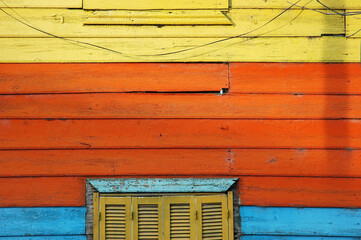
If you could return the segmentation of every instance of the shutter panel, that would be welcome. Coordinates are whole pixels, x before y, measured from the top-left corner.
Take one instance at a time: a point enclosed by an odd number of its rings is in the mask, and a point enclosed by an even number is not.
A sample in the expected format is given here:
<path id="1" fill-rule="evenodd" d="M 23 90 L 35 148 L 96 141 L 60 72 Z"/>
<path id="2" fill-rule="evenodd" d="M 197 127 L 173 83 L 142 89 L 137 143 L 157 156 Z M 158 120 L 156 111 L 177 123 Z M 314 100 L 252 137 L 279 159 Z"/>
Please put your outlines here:
<path id="1" fill-rule="evenodd" d="M 214 196 L 200 196 L 196 198 L 197 204 L 198 219 L 197 222 L 197 239 L 214 240 L 224 240 L 228 239 L 228 230 L 227 223 L 228 225 L 227 212 L 227 195 L 216 195 Z"/>
<path id="2" fill-rule="evenodd" d="M 131 240 L 131 197 L 123 197 L 119 198 L 113 197 L 100 197 L 100 231 L 101 239 L 110 240 L 115 240 L 119 239 L 124 240 Z"/>
<path id="3" fill-rule="evenodd" d="M 195 240 L 195 196 L 176 196 L 174 197 L 164 197 L 164 215 L 165 227 L 164 231 L 165 235 L 165 239 L 176 240 L 180 239 L 185 240 Z"/>
<path id="4" fill-rule="evenodd" d="M 133 209 L 134 213 L 133 232 L 134 239 L 141 240 L 145 239 L 149 240 L 153 240 L 162 239 L 162 223 L 161 225 L 162 217 L 162 197 L 139 197 L 137 198 L 133 198 Z"/>

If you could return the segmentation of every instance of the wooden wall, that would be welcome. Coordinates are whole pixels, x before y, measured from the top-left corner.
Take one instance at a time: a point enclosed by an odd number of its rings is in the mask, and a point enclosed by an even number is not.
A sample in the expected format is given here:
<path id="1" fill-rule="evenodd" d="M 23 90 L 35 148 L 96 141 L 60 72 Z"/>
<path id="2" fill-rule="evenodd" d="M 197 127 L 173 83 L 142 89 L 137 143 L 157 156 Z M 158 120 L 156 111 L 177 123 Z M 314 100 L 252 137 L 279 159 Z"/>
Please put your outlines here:
<path id="1" fill-rule="evenodd" d="M 161 64 L 155 63 L 119 63 L 115 64 L 0 64 L 0 71 L 0 208 L 0 240 L 15 240 L 79 240 L 85 238 L 85 180 L 90 177 L 240 177 L 238 187 L 243 240 L 355 240 L 361 238 L 361 106 L 361 68 L 359 64 L 346 64 L 216 63 Z"/>

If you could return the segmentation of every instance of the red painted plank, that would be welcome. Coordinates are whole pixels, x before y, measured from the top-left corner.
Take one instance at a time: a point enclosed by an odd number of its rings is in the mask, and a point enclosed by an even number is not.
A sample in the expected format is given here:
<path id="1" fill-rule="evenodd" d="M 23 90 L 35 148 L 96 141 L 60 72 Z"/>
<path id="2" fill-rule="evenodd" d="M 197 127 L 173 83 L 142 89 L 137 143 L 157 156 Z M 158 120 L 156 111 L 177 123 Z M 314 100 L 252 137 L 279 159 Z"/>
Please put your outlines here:
<path id="1" fill-rule="evenodd" d="M 141 91 L 162 91 L 166 92 L 179 91 L 219 91 L 223 88 L 228 88 L 228 65 L 224 64 L 188 64 L 130 63 L 110 63 L 78 64 L 59 64 L 37 63 L 35 64 L 0 64 L 0 94 L 29 93 L 65 93 L 88 92 L 118 92 Z"/>
<path id="2" fill-rule="evenodd" d="M 303 96 L 283 95 L 256 95 L 252 94 L 242 95 L 226 95 L 220 96 L 209 94 L 138 94 L 120 93 L 118 94 L 63 94 L 41 95 L 6 95 L 0 96 L 0 118 L 361 118 L 361 96 L 353 96 L 307 95 Z"/>
<path id="3" fill-rule="evenodd" d="M 127 119 L 77 120 L 12 120 L 2 119 L 0 123 L 0 149 L 53 149 L 76 148 L 361 148 L 361 120 L 227 120 L 193 119 L 155 119 L 131 120 Z"/>
<path id="4" fill-rule="evenodd" d="M 103 176 L 166 175 L 232 175 L 236 176 L 245 175 L 272 176 L 312 176 L 335 177 L 361 177 L 361 151 L 357 150 L 350 151 L 344 150 L 322 150 L 302 149 L 298 150 L 288 149 L 234 149 L 230 150 L 226 149 L 117 149 L 95 150 L 82 149 L 84 150 L 10 150 L 0 151 L 0 177 L 27 176 Z"/>
<path id="5" fill-rule="evenodd" d="M 215 175 L 226 175 L 230 173 L 230 151 L 225 149 L 143 149 L 89 150 L 86 149 L 82 150 L 14 150 L 0 151 L 0 177 L 19 176 L 107 176 L 152 175 L 204 175 L 208 174 Z"/>
<path id="6" fill-rule="evenodd" d="M 355 150 L 351 151 L 343 150 L 323 150 L 301 149 L 297 150 L 289 149 L 232 149 L 232 168 L 231 173 L 234 175 L 252 175 L 275 176 L 313 176 L 336 177 L 361 177 L 361 151 Z"/>
<path id="7" fill-rule="evenodd" d="M 360 64 L 336 64 L 314 63 L 230 63 L 230 91 L 233 93 L 292 93 L 315 94 L 361 94 L 361 68 Z"/>
<path id="8" fill-rule="evenodd" d="M 85 179 L 69 177 L 65 178 L 57 177 L 48 178 L 0 178 L 0 184 L 1 188 L 0 195 L 0 207 L 32 207 L 39 206 L 43 207 L 50 206 L 81 206 L 85 205 Z"/>
<path id="9" fill-rule="evenodd" d="M 361 208 L 361 178 L 321 178 L 299 177 L 241 177 L 239 184 L 240 200 L 243 205 L 268 206 L 288 206 L 311 207 L 338 207 Z"/>

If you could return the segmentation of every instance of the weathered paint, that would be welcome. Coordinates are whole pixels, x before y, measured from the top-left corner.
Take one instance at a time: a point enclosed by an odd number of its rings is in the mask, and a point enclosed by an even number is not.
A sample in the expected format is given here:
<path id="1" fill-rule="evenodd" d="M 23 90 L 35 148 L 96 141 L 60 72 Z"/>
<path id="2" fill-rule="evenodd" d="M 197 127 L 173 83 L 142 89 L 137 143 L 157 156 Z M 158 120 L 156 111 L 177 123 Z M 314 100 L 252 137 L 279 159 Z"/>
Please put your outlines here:
<path id="1" fill-rule="evenodd" d="M 43 208 L 0 208 L 0 236 L 14 236 L 18 237 L 23 236 L 42 236 L 53 235 L 57 236 L 68 235 L 80 235 L 85 234 L 85 217 L 86 207 L 69 207 L 47 208 Z"/>
<path id="2" fill-rule="evenodd" d="M 0 240 L 85 240 L 87 239 L 85 235 L 70 235 L 66 236 L 45 236 L 27 237 L 0 237 Z"/>
<path id="3" fill-rule="evenodd" d="M 115 192 L 128 193 L 132 193 L 153 192 L 155 193 L 168 192 L 224 192 L 228 190 L 237 180 L 237 178 L 162 178 L 134 178 L 130 179 L 126 178 L 124 179 L 88 179 L 89 183 L 93 185 L 99 192 L 104 193 L 111 193 Z"/>
<path id="4" fill-rule="evenodd" d="M 255 95 L 251 94 L 243 95 L 187 94 L 152 94 L 130 93 L 98 93 L 96 94 L 68 94 L 36 95 L 30 96 L 26 95 L 0 96 L 1 107 L 0 112 L 0 118 L 239 118 L 271 118 L 304 119 L 344 119 L 361 118 L 361 96 L 351 96 L 307 95 L 303 96 L 297 95 Z"/>
<path id="5" fill-rule="evenodd" d="M 245 235 L 240 237 L 240 240 L 360 240 L 361 238 L 361 237 L 323 237 L 303 236 L 272 236 L 252 235 Z"/>
<path id="6" fill-rule="evenodd" d="M 238 119 L 109 119 L 88 119 L 84 120 L 50 119 L 35 120 L 19 119 L 0 119 L 0 149 L 63 149 L 110 148 L 243 148 L 348 148 L 361 148 L 361 120 L 299 120 L 277 119 L 273 120 L 255 119 L 250 120 Z"/>
<path id="7" fill-rule="evenodd" d="M 327 208 L 279 208 L 269 207 L 265 208 L 257 207 L 240 207 L 240 211 L 242 231 L 243 234 L 271 235 L 314 236 L 339 236 L 360 237 L 361 233 L 361 209 Z"/>
<path id="8" fill-rule="evenodd" d="M 133 92 L 141 92 L 145 91 L 158 92 L 182 92 L 219 91 L 223 88 L 229 88 L 228 79 L 228 65 L 219 63 L 213 64 L 186 64 L 166 63 L 162 64 L 150 63 L 111 63 L 107 64 L 95 63 L 90 64 L 0 64 L 0 94 L 7 94 L 30 93 L 68 93 Z"/>
<path id="9" fill-rule="evenodd" d="M 230 93 L 240 93 L 245 94 L 249 93 L 294 94 L 317 94 L 321 95 L 326 94 L 343 94 L 347 95 L 352 94 L 361 94 L 361 68 L 360 64 L 339 64 L 335 63 L 331 64 L 311 63 L 230 63 L 229 75 L 230 79 Z M 343 102 L 346 105 L 348 101 Z"/>

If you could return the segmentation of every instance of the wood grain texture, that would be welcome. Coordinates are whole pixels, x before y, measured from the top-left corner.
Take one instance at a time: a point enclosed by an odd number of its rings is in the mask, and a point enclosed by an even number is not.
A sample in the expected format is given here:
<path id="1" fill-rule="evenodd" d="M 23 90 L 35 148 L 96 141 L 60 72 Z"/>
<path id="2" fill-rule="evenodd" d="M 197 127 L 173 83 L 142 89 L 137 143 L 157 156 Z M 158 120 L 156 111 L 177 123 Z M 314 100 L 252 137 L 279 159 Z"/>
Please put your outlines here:
<path id="1" fill-rule="evenodd" d="M 294 6 L 294 8 L 301 7 L 305 7 L 313 9 L 323 9 L 327 8 L 315 0 L 302 0 L 298 2 L 293 0 L 292 1 L 276 0 L 269 1 L 259 0 L 232 0 L 232 8 L 280 8 L 284 9 L 285 8 L 289 8 L 293 3 L 297 3 L 297 6 Z M 351 0 L 341 0 L 343 1 L 335 0 L 329 0 L 325 1 L 319 1 L 324 4 L 328 7 L 334 9 L 361 9 L 361 3 L 357 1 Z"/>
<path id="2" fill-rule="evenodd" d="M 69 177 L 66 178 L 56 177 L 50 178 L 1 178 L 0 183 L 2 191 L 0 193 L 0 207 L 38 207 L 61 206 L 81 206 L 85 205 L 85 179 Z"/>
<path id="3" fill-rule="evenodd" d="M 19 176 L 102 176 L 161 175 L 165 175 L 169 176 L 173 175 L 226 175 L 230 174 L 231 162 L 229 149 L 156 149 L 90 150 L 85 149 L 83 150 L 56 150 L 40 151 L 36 150 L 28 151 L 0 151 L 0 177 Z"/>
<path id="4" fill-rule="evenodd" d="M 39 62 L 360 62 L 360 40 L 340 37 L 317 37 L 313 38 L 301 37 L 281 38 L 274 37 L 266 38 L 233 38 L 229 39 L 221 38 L 73 38 L 66 40 L 50 38 L 0 38 L 0 44 L 3 48 L 0 58 L 0 63 L 13 62 L 30 63 Z"/>
<path id="5" fill-rule="evenodd" d="M 271 236 L 263 235 L 244 235 L 239 238 L 242 240 L 360 240 L 361 238 L 359 237 L 325 237 L 307 236 L 293 236 L 295 235 L 289 236 L 285 236 L 275 235 Z"/>
<path id="6" fill-rule="evenodd" d="M 242 205 L 267 206 L 280 206 L 317 207 L 338 207 L 361 208 L 361 178 L 323 178 L 301 177 L 242 177 L 239 181 L 240 200 Z"/>
<path id="7" fill-rule="evenodd" d="M 157 193 L 169 192 L 174 193 L 193 193 L 206 192 L 208 193 L 225 192 L 239 179 L 235 178 L 144 178 L 146 179 L 138 178 L 103 178 L 101 179 L 88 179 L 88 182 L 96 189 L 101 193 L 150 193 L 148 192 Z"/>
<path id="8" fill-rule="evenodd" d="M 98 63 L 88 64 L 38 64 L 0 64 L 0 94 L 6 94 L 29 93 L 72 93 L 95 92 L 123 92 L 146 91 L 162 92 L 211 91 L 219 91 L 223 88 L 228 88 L 228 66 L 225 64 L 173 64 L 139 63 L 135 64 L 129 63 L 124 63 L 118 64 L 114 63 L 102 64 Z"/>
<path id="9" fill-rule="evenodd" d="M 345 17 L 347 21 L 346 24 L 346 35 L 347 37 L 360 38 L 361 36 L 361 28 L 360 26 L 361 20 L 358 15 L 354 15 L 354 12 L 356 11 L 349 11 L 351 10 L 345 12 L 349 15 Z"/>
<path id="10" fill-rule="evenodd" d="M 334 177 L 361 177 L 361 164 L 359 160 L 361 157 L 361 151 L 335 150 L 319 150 L 301 149 L 297 150 L 283 149 L 232 149 L 232 156 L 231 171 L 232 175 L 242 175 L 275 176 L 311 176 Z"/>
<path id="11" fill-rule="evenodd" d="M 124 118 L 276 118 L 299 119 L 344 119 L 361 118 L 361 96 L 334 96 L 326 95 L 322 96 L 298 95 L 256 95 L 252 94 L 246 95 L 236 95 L 192 94 L 141 94 L 137 93 L 131 94 L 66 94 L 42 95 L 0 96 L 0 118 Z"/>
<path id="12" fill-rule="evenodd" d="M 4 1 L 0 1 L 0 7 L 3 8 L 11 7 L 12 8 L 82 8 L 82 0 L 54 0 L 50 1 L 42 0 L 2 0 Z"/>
<path id="13" fill-rule="evenodd" d="M 302 149 L 298 150 L 286 149 L 234 149 L 230 150 L 226 149 L 120 149 L 92 150 L 85 149 L 81 150 L 36 150 L 26 151 L 12 150 L 0 151 L 0 177 L 29 176 L 121 176 L 164 175 L 168 176 L 199 175 L 219 175 L 240 176 L 244 175 L 257 176 L 311 176 L 334 177 L 361 177 L 360 151 L 356 150 L 351 151 L 345 150 L 322 150 Z"/>
<path id="14" fill-rule="evenodd" d="M 245 234 L 270 235 L 282 235 L 301 236 L 319 236 L 360 237 L 361 209 L 324 208 L 279 208 L 241 207 L 240 211 L 242 222 L 242 233 Z M 276 240 L 281 238 L 273 238 Z"/>
<path id="15" fill-rule="evenodd" d="M 15 120 L 2 119 L 0 123 L 0 149 L 58 149 L 81 148 L 361 148 L 361 122 L 357 120 L 229 120 L 195 119 L 170 119 L 118 120 L 114 119 L 92 120 L 54 120 L 50 119 L 44 120 Z"/>
<path id="16" fill-rule="evenodd" d="M 27 237 L 0 237 L 0 240 L 85 240 L 87 239 L 85 235 L 68 235 L 64 236 L 45 236 Z"/>
<path id="17" fill-rule="evenodd" d="M 40 207 L 34 208 L 18 208 L 0 208 L 0 237 L 8 237 L 12 236 L 19 237 L 23 236 L 27 237 L 20 240 L 29 240 L 38 239 L 37 236 L 47 236 L 39 239 L 44 240 L 48 240 L 47 237 L 51 240 L 58 240 L 61 235 L 80 235 L 85 234 L 85 207 L 69 207 L 47 208 Z M 74 237 L 69 236 L 63 239 L 72 240 L 84 239 L 82 236 Z M 52 238 L 46 235 L 58 235 L 58 237 Z M 35 236 L 37 237 L 30 237 Z"/>
<path id="18" fill-rule="evenodd" d="M 300 63 L 230 63 L 230 82 L 231 84 L 230 93 L 263 93 L 316 94 L 361 94 L 361 69 L 360 64 L 336 64 Z"/>
<path id="19" fill-rule="evenodd" d="M 281 9 L 239 9 L 227 11 L 227 17 L 219 11 L 196 11 L 192 10 L 186 11 L 100 11 L 87 11 L 72 9 L 17 9 L 16 12 L 32 24 L 43 31 L 67 38 L 104 38 L 130 38 L 134 37 L 161 38 L 212 38 L 240 36 L 244 37 L 251 36 L 279 36 L 320 36 L 326 34 L 345 34 L 345 25 L 344 18 L 340 15 L 327 15 L 310 10 L 292 10 L 285 12 Z M 6 12 L 0 12 L 0 37 L 19 38 L 39 37 L 44 38 L 50 37 L 42 32 L 33 29 L 7 16 L 14 13 L 7 9 L 2 10 Z M 278 17 L 273 22 L 268 22 L 274 17 Z M 161 29 L 156 25 L 162 25 Z"/>

